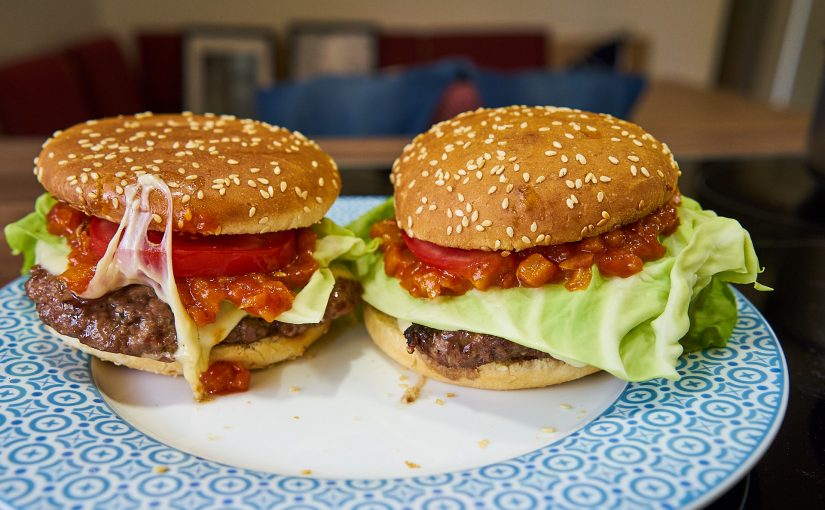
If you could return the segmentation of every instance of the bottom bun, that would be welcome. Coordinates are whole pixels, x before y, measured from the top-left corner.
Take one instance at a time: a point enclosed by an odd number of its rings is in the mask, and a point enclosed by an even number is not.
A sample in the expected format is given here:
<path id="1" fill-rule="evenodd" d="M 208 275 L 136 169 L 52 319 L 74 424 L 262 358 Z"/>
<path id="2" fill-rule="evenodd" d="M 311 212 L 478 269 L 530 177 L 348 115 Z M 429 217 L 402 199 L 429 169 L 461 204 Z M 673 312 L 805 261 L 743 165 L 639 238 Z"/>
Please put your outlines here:
<path id="1" fill-rule="evenodd" d="M 597 368 L 591 366 L 575 367 L 554 358 L 546 358 L 506 363 L 491 362 L 480 366 L 476 369 L 462 369 L 458 370 L 438 364 L 435 360 L 423 356 L 417 351 L 412 354 L 408 354 L 405 336 L 399 327 L 396 319 L 365 304 L 364 317 L 366 327 L 375 344 L 386 354 L 396 362 L 423 375 L 448 383 L 483 389 L 504 390 L 511 390 L 543 387 L 571 381 L 599 371 Z"/>
<path id="2" fill-rule="evenodd" d="M 260 369 L 282 361 L 293 359 L 301 356 L 311 344 L 329 330 L 330 321 L 308 329 L 301 334 L 293 337 L 274 336 L 266 337 L 249 344 L 219 344 L 213 348 L 210 354 L 210 363 L 218 361 L 230 361 L 239 363 L 250 369 Z M 153 359 L 98 350 L 81 343 L 78 339 L 61 334 L 47 326 L 50 331 L 67 345 L 92 355 L 100 359 L 131 368 L 166 375 L 182 375 L 181 365 L 176 361 L 166 362 Z"/>

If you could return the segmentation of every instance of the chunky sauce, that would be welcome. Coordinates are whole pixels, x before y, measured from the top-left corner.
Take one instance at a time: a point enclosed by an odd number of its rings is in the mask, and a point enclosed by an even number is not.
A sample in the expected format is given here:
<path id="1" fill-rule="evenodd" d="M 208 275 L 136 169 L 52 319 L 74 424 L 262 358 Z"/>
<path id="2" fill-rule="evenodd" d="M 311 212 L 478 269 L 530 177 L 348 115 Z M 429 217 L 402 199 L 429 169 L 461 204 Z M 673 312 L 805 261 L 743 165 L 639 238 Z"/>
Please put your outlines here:
<path id="1" fill-rule="evenodd" d="M 514 253 L 447 249 L 431 245 L 426 248 L 441 256 L 437 267 L 423 261 L 409 249 L 408 244 L 418 246 L 422 241 L 406 240 L 394 220 L 384 220 L 373 225 L 370 236 L 382 239 L 381 249 L 384 253 L 385 273 L 399 279 L 402 286 L 416 297 L 434 298 L 440 295 L 461 295 L 474 288 L 484 290 L 489 288 L 538 287 L 546 284 L 561 283 L 570 291 L 588 288 L 592 275 L 592 265 L 596 265 L 603 276 L 628 277 L 641 271 L 644 262 L 660 259 L 667 252 L 658 237 L 673 234 L 680 223 L 676 209 L 681 200 L 678 193 L 658 210 L 631 224 L 625 225 L 603 234 L 575 242 L 532 248 Z"/>
<path id="2" fill-rule="evenodd" d="M 299 229 L 296 255 L 289 264 L 277 271 L 266 273 L 254 273 L 238 276 L 198 277 L 175 278 L 182 303 L 196 324 L 200 326 L 214 322 L 222 301 L 229 301 L 253 315 L 261 317 L 270 322 L 283 312 L 291 309 L 295 294 L 292 290 L 305 286 L 318 266 L 312 255 L 317 235 L 310 229 Z M 49 232 L 66 238 L 71 249 L 68 259 L 68 267 L 61 277 L 73 292 L 80 294 L 87 288 L 94 274 L 99 257 L 93 253 L 87 228 L 89 216 L 67 205 L 58 202 L 47 215 L 47 228 Z"/>
<path id="3" fill-rule="evenodd" d="M 210 395 L 220 395 L 238 392 L 244 392 L 248 390 L 250 381 L 250 373 L 249 369 L 239 363 L 228 361 L 220 361 L 210 364 L 206 371 L 199 375 L 205 392 Z"/>

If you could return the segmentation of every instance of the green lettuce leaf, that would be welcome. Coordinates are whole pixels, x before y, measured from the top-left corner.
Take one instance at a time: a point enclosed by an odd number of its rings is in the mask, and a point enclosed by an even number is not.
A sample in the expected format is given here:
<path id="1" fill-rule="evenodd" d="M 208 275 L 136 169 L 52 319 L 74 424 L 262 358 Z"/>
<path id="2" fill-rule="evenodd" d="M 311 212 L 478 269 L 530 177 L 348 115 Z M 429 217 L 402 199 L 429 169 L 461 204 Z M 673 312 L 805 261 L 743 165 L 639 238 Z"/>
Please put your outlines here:
<path id="1" fill-rule="evenodd" d="M 322 319 L 335 282 L 335 274 L 347 273 L 351 276 L 350 264 L 359 259 L 376 251 L 379 244 L 378 240 L 367 241 L 354 235 L 351 231 L 336 224 L 327 217 L 312 227 L 318 236 L 313 256 L 321 268 L 313 274 L 307 285 L 297 293 L 292 308 L 277 317 L 278 321 L 296 324 L 317 323 Z"/>
<path id="2" fill-rule="evenodd" d="M 48 233 L 46 226 L 46 216 L 57 201 L 50 195 L 44 193 L 38 197 L 35 203 L 35 211 L 15 222 L 5 226 L 4 231 L 6 240 L 14 255 L 22 254 L 24 258 L 21 274 L 27 273 L 36 262 L 36 246 L 38 242 L 45 243 L 64 254 L 68 256 L 69 248 L 61 237 Z"/>
<path id="3" fill-rule="evenodd" d="M 681 223 L 677 231 L 663 241 L 669 251 L 662 259 L 646 263 L 642 272 L 629 278 L 606 278 L 594 267 L 591 283 L 586 290 L 570 292 L 560 285 L 549 285 L 538 288 L 491 289 L 483 292 L 474 290 L 458 297 L 441 297 L 432 300 L 413 298 L 395 279 L 385 275 L 382 258 L 377 254 L 366 254 L 357 267 L 364 290 L 364 300 L 376 308 L 399 319 L 445 330 L 464 330 L 495 335 L 550 354 L 575 365 L 589 364 L 605 370 L 624 380 L 635 381 L 660 377 L 677 378 L 676 363 L 684 348 L 679 341 L 687 335 L 686 343 L 690 349 L 719 345 L 729 334 L 737 313 L 725 282 L 755 283 L 759 267 L 749 234 L 735 221 L 704 210 L 693 200 L 684 197 L 679 210 Z M 369 213 L 373 221 L 392 216 L 388 203 Z M 350 226 L 360 234 L 364 234 L 360 219 Z"/>
<path id="4" fill-rule="evenodd" d="M 734 295 L 729 285 L 719 278 L 715 276 L 709 285 L 705 288 L 691 301 L 688 312 L 691 324 L 689 331 L 680 341 L 685 352 L 689 352 L 714 347 L 724 347 L 733 331 L 737 320 L 737 309 Z"/>

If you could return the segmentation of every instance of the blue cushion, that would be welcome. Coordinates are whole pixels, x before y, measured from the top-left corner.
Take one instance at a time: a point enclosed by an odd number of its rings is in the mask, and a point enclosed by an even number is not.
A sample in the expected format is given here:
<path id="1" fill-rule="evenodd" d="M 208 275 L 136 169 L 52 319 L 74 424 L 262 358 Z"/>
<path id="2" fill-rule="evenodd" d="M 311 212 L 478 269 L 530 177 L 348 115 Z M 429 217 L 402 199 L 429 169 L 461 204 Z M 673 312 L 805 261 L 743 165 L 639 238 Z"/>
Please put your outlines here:
<path id="1" fill-rule="evenodd" d="M 302 132 L 311 136 L 358 136 L 413 135 L 426 130 L 431 124 L 434 111 L 445 88 L 459 76 L 466 73 L 466 63 L 458 60 L 449 60 L 430 65 L 410 68 L 402 72 L 359 77 L 324 77 L 298 82 L 288 82 L 260 91 L 258 97 L 258 113 L 261 120 Z"/>
<path id="2" fill-rule="evenodd" d="M 603 113 L 608 113 L 618 117 L 626 118 L 644 87 L 645 81 L 640 76 L 622 75 L 607 71 L 590 70 L 563 72 L 531 71 L 516 73 L 505 73 L 476 70 L 472 73 L 471 78 L 478 88 L 485 106 L 496 107 L 518 104 L 563 106 Z"/>

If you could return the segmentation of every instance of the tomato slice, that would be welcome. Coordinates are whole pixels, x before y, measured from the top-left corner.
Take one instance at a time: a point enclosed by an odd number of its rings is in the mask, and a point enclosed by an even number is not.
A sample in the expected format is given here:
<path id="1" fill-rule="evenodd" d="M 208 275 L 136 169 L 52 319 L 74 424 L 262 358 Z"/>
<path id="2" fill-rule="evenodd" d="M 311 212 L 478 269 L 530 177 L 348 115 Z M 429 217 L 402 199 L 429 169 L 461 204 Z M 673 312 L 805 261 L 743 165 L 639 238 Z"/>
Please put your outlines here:
<path id="1" fill-rule="evenodd" d="M 192 277 L 235 276 L 258 272 L 271 272 L 283 268 L 295 258 L 297 230 L 286 231 L 262 234 L 220 235 L 199 236 L 195 235 L 173 234 L 172 241 L 172 260 L 175 277 Z M 90 251 L 99 259 L 105 252 L 118 227 L 115 223 L 94 217 L 89 221 Z M 143 253 L 144 259 L 150 265 L 157 266 L 161 264 L 161 252 L 159 247 L 149 246 Z M 163 232 L 150 231 L 147 237 L 152 244 L 160 244 Z"/>
<path id="2" fill-rule="evenodd" d="M 406 233 L 402 232 L 403 239 L 407 247 L 419 260 L 437 268 L 460 273 L 464 273 L 480 265 L 495 265 L 502 257 L 498 253 L 445 247 L 426 241 L 409 237 Z"/>

